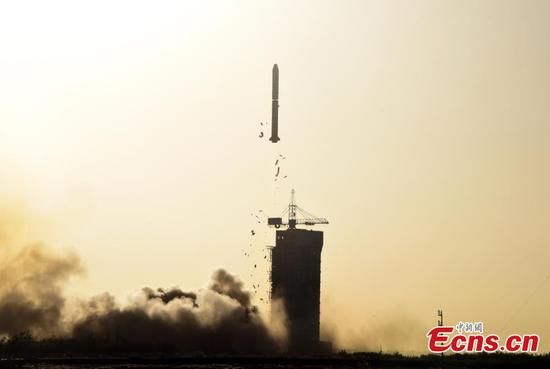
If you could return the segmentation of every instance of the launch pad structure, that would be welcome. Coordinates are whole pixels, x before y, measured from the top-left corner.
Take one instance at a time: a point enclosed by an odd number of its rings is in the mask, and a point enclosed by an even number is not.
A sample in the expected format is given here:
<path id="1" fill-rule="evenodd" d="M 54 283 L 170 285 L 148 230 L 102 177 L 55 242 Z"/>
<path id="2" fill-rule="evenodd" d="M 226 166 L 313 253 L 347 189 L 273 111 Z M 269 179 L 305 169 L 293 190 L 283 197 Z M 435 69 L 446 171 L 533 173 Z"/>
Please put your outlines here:
<path id="1" fill-rule="evenodd" d="M 270 274 L 272 306 L 277 303 L 281 303 L 284 308 L 286 314 L 288 333 L 288 348 L 290 352 L 299 353 L 310 353 L 322 351 L 323 347 L 319 339 L 320 323 L 320 288 L 321 266 L 321 253 L 323 245 L 323 232 L 296 228 L 297 225 L 329 224 L 325 218 L 317 218 L 296 205 L 294 198 L 294 190 L 292 190 L 291 202 L 285 213 L 288 213 L 288 222 L 283 222 L 283 217 L 268 218 L 268 225 L 276 228 L 276 244 L 271 249 L 271 269 Z M 305 217 L 298 219 L 298 214 Z M 283 226 L 287 229 L 279 229 Z"/>

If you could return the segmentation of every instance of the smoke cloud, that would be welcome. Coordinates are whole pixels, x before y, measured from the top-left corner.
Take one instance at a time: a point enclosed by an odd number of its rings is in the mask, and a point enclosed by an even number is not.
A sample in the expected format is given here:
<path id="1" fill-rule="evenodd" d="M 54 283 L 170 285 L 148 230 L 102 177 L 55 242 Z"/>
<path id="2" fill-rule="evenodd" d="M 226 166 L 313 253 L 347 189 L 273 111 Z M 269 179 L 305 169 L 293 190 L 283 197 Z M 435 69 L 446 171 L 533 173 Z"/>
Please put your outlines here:
<path id="1" fill-rule="evenodd" d="M 132 296 L 127 303 L 121 304 L 109 293 L 67 304 L 63 289 L 70 278 L 82 274 L 84 269 L 77 255 L 73 252 L 60 253 L 40 242 L 18 245 L 8 216 L 5 211 L 0 218 L 0 337 L 16 337 L 24 331 L 53 351 L 65 350 L 80 352 L 180 352 L 237 353 L 262 353 L 273 352 L 283 348 L 285 340 L 278 327 L 275 332 L 252 303 L 251 295 L 240 280 L 225 270 L 219 269 L 214 272 L 208 287 L 197 291 L 187 291 L 177 288 L 166 289 L 146 287 Z"/>
<path id="2" fill-rule="evenodd" d="M 126 306 L 119 306 L 111 295 L 105 294 L 92 299 L 83 308 L 82 318 L 75 320 L 71 333 L 72 340 L 103 351 L 141 351 L 244 353 L 272 352 L 281 346 L 251 302 L 250 294 L 242 288 L 242 283 L 226 271 L 220 269 L 215 271 L 209 288 L 195 292 L 185 292 L 176 288 L 168 290 L 145 288 Z"/>
<path id="3" fill-rule="evenodd" d="M 62 287 L 71 275 L 82 273 L 83 269 L 77 256 L 73 253 L 55 254 L 43 244 L 36 243 L 25 246 L 12 256 L 5 252 L 0 262 L 0 334 L 14 335 L 23 331 L 28 331 L 39 337 L 51 336 L 62 333 L 62 312 L 65 305 L 65 300 L 62 293 Z"/>

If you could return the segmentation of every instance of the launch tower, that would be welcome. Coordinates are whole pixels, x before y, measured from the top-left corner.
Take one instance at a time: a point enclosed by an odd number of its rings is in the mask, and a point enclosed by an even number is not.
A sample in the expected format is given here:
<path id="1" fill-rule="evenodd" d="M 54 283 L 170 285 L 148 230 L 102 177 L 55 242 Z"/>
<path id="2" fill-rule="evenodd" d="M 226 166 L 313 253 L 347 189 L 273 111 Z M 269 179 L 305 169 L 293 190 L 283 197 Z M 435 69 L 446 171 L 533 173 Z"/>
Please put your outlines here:
<path id="1" fill-rule="evenodd" d="M 297 225 L 329 224 L 325 218 L 317 218 L 296 205 L 294 198 L 294 190 L 292 190 L 291 202 L 283 215 L 288 214 L 288 221 L 284 222 L 282 217 L 268 218 L 268 225 L 277 228 L 276 235 L 276 243 L 271 252 L 271 294 L 272 304 L 281 301 L 285 309 L 288 326 L 289 351 L 297 353 L 308 353 L 320 351 L 319 331 L 320 311 L 320 294 L 321 254 L 323 243 L 323 232 L 296 228 Z M 280 230 L 281 226 L 287 229 Z M 298 218 L 299 214 L 304 218 Z"/>

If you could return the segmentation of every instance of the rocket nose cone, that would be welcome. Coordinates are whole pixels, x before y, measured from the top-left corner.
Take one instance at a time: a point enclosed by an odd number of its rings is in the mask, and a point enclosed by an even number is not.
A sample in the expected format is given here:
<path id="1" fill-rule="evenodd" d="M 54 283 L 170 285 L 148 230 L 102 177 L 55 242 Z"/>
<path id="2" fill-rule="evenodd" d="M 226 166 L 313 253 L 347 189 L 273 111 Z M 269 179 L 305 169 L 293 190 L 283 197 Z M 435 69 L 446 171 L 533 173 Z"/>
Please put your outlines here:
<path id="1" fill-rule="evenodd" d="M 276 64 L 274 64 L 273 69 L 273 71 L 278 71 L 278 65 Z"/>

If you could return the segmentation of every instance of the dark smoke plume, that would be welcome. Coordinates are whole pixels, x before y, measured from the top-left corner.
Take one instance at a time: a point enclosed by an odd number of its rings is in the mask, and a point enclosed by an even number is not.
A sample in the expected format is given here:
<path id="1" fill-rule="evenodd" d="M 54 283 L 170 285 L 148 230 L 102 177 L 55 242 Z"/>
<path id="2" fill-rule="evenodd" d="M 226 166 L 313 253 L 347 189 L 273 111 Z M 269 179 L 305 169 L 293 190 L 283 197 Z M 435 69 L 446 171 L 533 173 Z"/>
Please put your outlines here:
<path id="1" fill-rule="evenodd" d="M 250 292 L 245 290 L 241 281 L 223 269 L 214 272 L 209 287 L 191 293 L 178 288 L 164 289 L 144 288 L 126 303 L 120 304 L 109 292 L 87 300 L 67 299 L 62 290 L 70 278 L 83 273 L 83 267 L 77 255 L 70 252 L 58 253 L 41 243 L 27 243 L 26 220 L 23 212 L 0 204 L 0 353 L 10 347 L 10 342 L 26 342 L 25 351 L 45 354 L 53 352 L 87 353 L 146 352 L 172 352 L 248 353 L 273 352 L 283 348 L 285 333 L 280 324 L 267 324 L 252 303 Z"/>
<path id="2" fill-rule="evenodd" d="M 268 328 L 251 304 L 249 293 L 242 289 L 242 283 L 226 271 L 221 269 L 214 272 L 210 287 L 197 293 L 184 292 L 178 289 L 165 290 L 145 288 L 128 306 L 117 306 L 112 297 L 107 295 L 94 299 L 83 318 L 75 322 L 71 334 L 71 340 L 101 351 L 131 351 L 206 352 L 229 353 L 274 352 L 280 343 L 273 337 Z"/>
<path id="3" fill-rule="evenodd" d="M 226 271 L 222 269 L 218 269 L 213 275 L 211 284 L 210 289 L 220 294 L 229 296 L 230 298 L 234 299 L 239 302 L 243 306 L 250 307 L 251 301 L 250 293 L 243 289 L 243 283 L 237 279 L 232 275 Z"/>
<path id="4" fill-rule="evenodd" d="M 154 299 L 160 299 L 165 305 L 175 299 L 188 299 L 192 302 L 194 307 L 199 307 L 196 303 L 197 298 L 197 294 L 192 292 L 185 292 L 175 287 L 170 289 L 166 291 L 158 287 L 156 291 L 148 287 L 146 287 L 141 290 L 149 300 Z"/>
<path id="5" fill-rule="evenodd" d="M 178 288 L 162 289 L 143 288 L 128 304 L 120 305 L 111 294 L 105 293 L 78 304 L 71 308 L 66 305 L 62 287 L 71 276 L 83 272 L 78 256 L 70 253 L 56 255 L 43 244 L 32 244 L 21 249 L 10 257 L 2 259 L 0 271 L 0 336 L 16 337 L 25 331 L 41 342 L 47 342 L 47 347 L 56 352 L 65 348 L 75 352 L 192 352 L 247 353 L 274 352 L 281 348 L 282 340 L 274 335 L 251 302 L 251 294 L 244 289 L 241 281 L 223 269 L 215 270 L 209 288 L 193 292 L 186 292 Z"/>
<path id="6" fill-rule="evenodd" d="M 83 271 L 77 256 L 71 253 L 61 254 L 53 254 L 44 244 L 36 243 L 24 247 L 14 254 L 3 249 L 2 258 L 0 262 L 0 334 L 11 336 L 26 331 L 30 332 L 37 337 L 45 337 L 62 333 L 62 317 L 65 300 L 62 293 L 62 287 L 69 277 Z"/>

